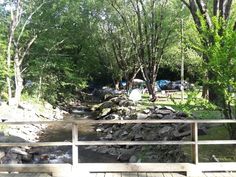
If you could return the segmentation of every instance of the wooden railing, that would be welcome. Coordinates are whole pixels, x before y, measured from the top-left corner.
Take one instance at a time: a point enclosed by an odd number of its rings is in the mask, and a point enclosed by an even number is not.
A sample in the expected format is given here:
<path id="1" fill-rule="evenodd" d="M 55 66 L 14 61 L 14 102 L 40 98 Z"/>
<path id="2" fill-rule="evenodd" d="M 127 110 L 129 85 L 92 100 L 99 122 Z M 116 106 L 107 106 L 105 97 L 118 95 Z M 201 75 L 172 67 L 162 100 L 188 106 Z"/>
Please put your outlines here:
<path id="1" fill-rule="evenodd" d="M 236 171 L 236 162 L 213 163 L 205 163 L 199 162 L 199 145 L 217 145 L 221 144 L 228 145 L 236 144 L 236 140 L 198 140 L 198 130 L 199 124 L 223 124 L 236 123 L 236 120 L 95 120 L 79 120 L 75 121 L 52 121 L 30 122 L 3 122 L 0 124 L 7 125 L 41 124 L 72 124 L 72 142 L 57 142 L 15 143 L 0 143 L 0 147 L 14 147 L 29 146 L 33 147 L 56 146 L 72 146 L 72 164 L 0 164 L 0 172 L 3 171 L 11 172 L 15 171 L 20 172 L 48 172 L 53 173 L 54 176 L 60 176 L 65 177 L 66 175 L 71 176 L 78 173 L 101 172 L 118 172 L 125 171 L 160 172 L 187 172 L 188 176 L 195 175 L 204 171 Z M 78 163 L 79 155 L 79 146 L 88 146 L 92 145 L 141 145 L 191 145 L 192 149 L 192 163 Z M 187 141 L 78 141 L 78 124 L 189 124 L 191 127 L 191 140 Z"/>

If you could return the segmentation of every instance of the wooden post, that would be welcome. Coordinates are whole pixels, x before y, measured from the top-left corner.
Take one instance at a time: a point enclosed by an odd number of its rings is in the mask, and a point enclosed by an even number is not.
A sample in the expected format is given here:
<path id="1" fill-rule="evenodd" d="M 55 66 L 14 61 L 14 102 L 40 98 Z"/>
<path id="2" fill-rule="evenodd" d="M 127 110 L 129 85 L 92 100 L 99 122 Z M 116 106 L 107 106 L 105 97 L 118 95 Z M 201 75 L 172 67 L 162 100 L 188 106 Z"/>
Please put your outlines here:
<path id="1" fill-rule="evenodd" d="M 78 145 L 77 147 L 76 143 L 78 140 L 78 125 L 75 123 L 73 123 L 72 126 L 72 165 L 74 166 L 78 165 L 78 159 L 79 155 L 78 150 Z"/>
<path id="2" fill-rule="evenodd" d="M 190 125 L 192 126 L 191 129 L 192 129 L 191 136 L 193 142 L 194 140 L 194 145 L 192 145 L 192 161 L 194 164 L 198 164 L 199 163 L 198 150 L 198 123 L 196 122 Z"/>
<path id="3" fill-rule="evenodd" d="M 191 131 L 192 129 L 191 136 L 192 140 L 194 143 L 192 146 L 192 163 L 195 165 L 191 167 L 193 168 L 189 168 L 189 170 L 187 170 L 187 175 L 188 177 L 192 177 L 203 176 L 203 174 L 201 170 L 198 165 L 199 161 L 198 150 L 198 124 L 199 123 L 195 122 L 191 124 Z"/>

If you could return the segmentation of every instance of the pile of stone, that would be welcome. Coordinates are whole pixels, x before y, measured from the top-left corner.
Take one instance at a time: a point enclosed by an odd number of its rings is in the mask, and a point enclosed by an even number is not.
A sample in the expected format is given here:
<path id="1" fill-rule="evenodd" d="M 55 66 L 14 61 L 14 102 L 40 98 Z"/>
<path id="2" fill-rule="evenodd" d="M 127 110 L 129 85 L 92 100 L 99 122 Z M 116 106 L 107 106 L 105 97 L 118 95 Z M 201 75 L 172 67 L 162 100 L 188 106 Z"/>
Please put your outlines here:
<path id="1" fill-rule="evenodd" d="M 126 95 L 120 95 L 118 96 L 112 97 L 108 97 L 108 99 L 100 104 L 99 105 L 95 105 L 92 109 L 96 114 L 97 119 L 108 119 L 106 120 L 115 119 L 120 119 L 118 120 L 126 119 L 130 119 L 130 115 L 131 115 L 137 111 L 137 108 L 136 108 L 134 103 L 130 100 L 129 101 Z"/>
<path id="2" fill-rule="evenodd" d="M 47 103 L 42 107 L 24 102 L 18 107 L 14 107 L 8 106 L 5 104 L 0 105 L 0 119 L 5 122 L 15 122 L 36 121 L 57 120 L 61 120 L 66 112 L 57 108 L 53 108 L 53 106 Z M 25 142 L 36 142 L 39 140 L 39 136 L 44 130 L 48 126 L 45 124 L 22 124 L 20 125 L 5 125 L 1 126 L 0 138 L 0 142 L 10 143 Z M 5 147 L 0 149 L 0 163 L 6 163 L 10 164 L 13 163 L 32 162 L 34 158 L 33 159 L 34 154 L 30 152 L 31 148 L 27 147 L 17 147 L 9 148 Z"/>
<path id="3" fill-rule="evenodd" d="M 62 163 L 71 163 L 71 152 L 65 152 L 55 147 L 54 150 L 52 148 L 46 149 L 48 148 L 33 148 L 33 149 L 29 147 L 13 147 L 11 148 L 7 148 L 0 150 L 0 164 L 18 164 L 27 163 L 40 164 L 45 163 L 49 164 Z M 53 153 L 47 153 L 51 151 Z"/>
<path id="4" fill-rule="evenodd" d="M 98 132 L 100 139 L 108 141 L 112 140 L 131 141 L 168 141 L 183 140 L 188 138 L 191 133 L 190 126 L 189 124 L 179 124 L 129 124 L 99 125 L 96 130 Z M 97 111 L 98 119 L 120 120 L 124 120 L 159 119 L 187 119 L 188 115 L 182 112 L 177 112 L 172 108 L 168 106 L 163 107 L 161 106 L 154 106 L 149 108 L 142 111 L 138 110 L 137 109 L 132 102 L 128 100 L 125 96 L 119 96 L 110 99 L 104 102 L 94 109 Z M 120 161 L 139 162 L 181 162 L 186 161 L 188 157 L 184 153 L 179 145 L 160 145 L 156 146 L 90 146 L 86 148 L 102 153 L 107 153 L 111 155 L 115 155 Z"/>

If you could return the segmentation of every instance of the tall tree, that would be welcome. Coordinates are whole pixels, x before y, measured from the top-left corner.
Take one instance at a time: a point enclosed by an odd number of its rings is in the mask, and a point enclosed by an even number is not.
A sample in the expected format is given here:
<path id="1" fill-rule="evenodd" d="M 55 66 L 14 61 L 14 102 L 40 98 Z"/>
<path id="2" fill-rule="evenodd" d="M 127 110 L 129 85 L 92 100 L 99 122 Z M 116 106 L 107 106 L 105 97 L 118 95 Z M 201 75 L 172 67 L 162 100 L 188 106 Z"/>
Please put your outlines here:
<path id="1" fill-rule="evenodd" d="M 10 74 L 11 70 L 11 60 L 14 64 L 14 82 L 15 86 L 14 95 L 14 104 L 18 105 L 20 101 L 21 94 L 23 89 L 23 80 L 22 73 L 24 69 L 22 68 L 22 64 L 32 45 L 35 41 L 37 37 L 37 31 L 27 31 L 27 26 L 31 21 L 33 15 L 38 12 L 45 2 L 41 2 L 39 5 L 36 1 L 31 1 L 15 0 L 17 1 L 12 0 L 7 3 L 8 8 L 10 17 L 9 26 L 8 36 L 7 53 L 7 70 L 8 74 L 7 78 L 8 90 L 8 95 L 9 103 L 11 102 L 12 94 L 12 90 Z"/>
<path id="2" fill-rule="evenodd" d="M 115 74 L 116 82 L 115 80 L 117 86 L 119 82 L 123 77 L 125 79 L 127 83 L 126 85 L 126 89 L 129 90 L 132 86 L 133 79 L 135 78 L 137 74 L 140 70 L 140 64 L 136 57 L 138 57 L 134 47 L 132 44 L 132 40 L 130 40 L 130 36 L 128 31 L 127 30 L 126 25 L 123 21 L 122 17 L 118 16 L 117 17 L 117 13 L 114 9 L 106 7 L 103 11 L 104 13 L 101 17 L 100 23 L 101 29 L 101 35 L 103 40 L 102 42 L 104 47 L 102 48 L 101 49 L 110 54 L 111 58 L 110 56 L 109 62 L 110 67 Z"/>
<path id="3" fill-rule="evenodd" d="M 164 1 L 159 1 L 151 0 L 145 1 L 139 0 L 123 1 L 113 0 L 111 4 L 118 14 L 122 19 L 128 33 L 130 41 L 132 41 L 132 45 L 135 50 L 147 87 L 150 95 L 152 95 L 153 100 L 156 100 L 155 89 L 156 79 L 159 67 L 166 49 L 170 43 L 173 38 L 174 29 L 176 24 L 176 19 L 172 17 L 177 17 L 177 11 L 172 10 L 175 6 L 175 2 L 170 0 Z"/>
<path id="4" fill-rule="evenodd" d="M 213 0 L 209 1 L 197 0 L 181 0 L 186 6 L 189 10 L 192 16 L 197 30 L 199 34 L 200 40 L 201 45 L 206 49 L 210 48 L 211 46 L 215 45 L 215 41 L 214 34 L 217 33 L 221 38 L 225 29 L 225 25 L 231 18 L 231 12 L 232 8 L 233 0 Z M 204 87 L 203 93 L 205 98 L 209 98 L 210 101 L 213 102 L 222 107 L 226 107 L 225 106 L 224 94 L 221 88 L 216 85 L 208 83 L 211 80 L 215 80 L 215 74 L 208 70 L 206 72 L 206 83 Z M 209 64 L 211 60 L 210 56 L 205 52 L 203 52 L 203 59 L 206 64 Z M 234 30 L 236 30 L 236 22 L 234 22 Z M 223 48 L 224 43 L 220 44 Z M 220 28 L 217 26 L 220 25 Z"/>

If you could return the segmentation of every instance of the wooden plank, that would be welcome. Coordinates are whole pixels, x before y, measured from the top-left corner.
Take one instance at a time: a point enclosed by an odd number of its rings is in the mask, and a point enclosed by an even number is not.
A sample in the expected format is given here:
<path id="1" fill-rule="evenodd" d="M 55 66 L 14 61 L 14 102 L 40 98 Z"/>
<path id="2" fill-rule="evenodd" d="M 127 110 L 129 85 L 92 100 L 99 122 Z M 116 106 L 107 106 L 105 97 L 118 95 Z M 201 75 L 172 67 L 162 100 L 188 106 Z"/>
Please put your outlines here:
<path id="1" fill-rule="evenodd" d="M 0 147 L 8 147 L 25 146 L 38 147 L 43 146 L 41 147 L 45 146 L 43 147 L 48 146 L 72 146 L 72 143 L 70 142 L 38 142 L 34 143 L 0 143 Z"/>
<path id="2" fill-rule="evenodd" d="M 192 130 L 191 134 L 192 142 L 193 140 L 195 144 L 193 145 L 192 146 L 192 161 L 194 164 L 198 164 L 199 160 L 198 153 L 198 125 L 196 122 L 191 125 L 191 130 Z"/>
<path id="3" fill-rule="evenodd" d="M 105 173 L 98 173 L 97 172 L 96 177 L 105 177 Z"/>
<path id="4" fill-rule="evenodd" d="M 122 173 L 121 176 L 124 177 L 138 177 L 138 174 L 136 173 Z"/>
<path id="5" fill-rule="evenodd" d="M 164 173 L 147 173 L 147 177 L 164 177 L 163 174 Z"/>
<path id="6" fill-rule="evenodd" d="M 49 175 L 44 173 L 40 173 L 40 175 L 39 173 L 37 177 L 52 177 Z"/>
<path id="7" fill-rule="evenodd" d="M 163 119 L 161 120 L 72 120 L 54 121 L 31 121 L 7 122 L 0 122 L 0 125 L 15 125 L 34 124 L 74 124 L 72 123 L 79 124 L 125 124 L 133 124 L 138 123 L 136 124 L 145 123 L 149 124 L 158 123 L 185 123 L 190 124 L 194 123 L 209 124 L 218 124 L 223 123 L 221 124 L 228 123 L 236 123 L 236 120 L 220 119 L 222 120 L 217 119 L 213 120 L 194 120 L 172 119 Z"/>
<path id="8" fill-rule="evenodd" d="M 16 172 L 35 173 L 60 173 L 65 172 L 63 173 L 71 172 L 72 170 L 72 165 L 68 164 L 1 164 L 0 167 L 0 171 Z"/>
<path id="9" fill-rule="evenodd" d="M 31 176 L 32 177 L 36 175 L 33 173 L 18 173 L 20 174 L 16 174 L 15 177 L 30 177 Z"/>
<path id="10" fill-rule="evenodd" d="M 77 145 L 84 145 L 82 146 L 89 145 L 192 145 L 195 143 L 191 141 L 78 141 L 74 144 Z M 6 147 L 25 146 L 38 147 L 43 146 L 41 147 L 48 146 L 72 146 L 72 143 L 70 142 L 39 142 L 35 143 L 0 143 L 0 147 Z M 206 141 L 200 140 L 202 141 L 198 141 L 199 146 L 200 145 L 204 145 L 223 144 L 236 144 L 236 140 L 204 140 Z"/>
<path id="11" fill-rule="evenodd" d="M 51 124 L 55 125 L 55 124 L 59 125 L 64 124 L 71 124 L 75 121 L 68 121 L 64 120 L 62 121 L 58 120 L 56 121 L 26 121 L 10 122 L 11 121 L 7 122 L 0 122 L 0 125 L 17 125 L 21 126 L 19 125 L 32 124 L 46 124 L 50 125 Z"/>
<path id="12" fill-rule="evenodd" d="M 207 173 L 210 174 L 210 177 L 223 177 L 225 176 L 221 173 L 215 173 L 211 172 L 213 173 Z"/>
<path id="13" fill-rule="evenodd" d="M 212 173 L 204 173 L 206 177 L 214 177 L 216 176 Z"/>
<path id="14" fill-rule="evenodd" d="M 147 177 L 147 173 L 138 173 L 138 177 Z M 123 176 L 122 175 L 122 177 L 123 177 Z"/>
<path id="15" fill-rule="evenodd" d="M 236 177 L 236 173 L 229 173 L 232 177 Z"/>
<path id="16" fill-rule="evenodd" d="M 171 173 L 163 173 L 163 176 L 166 177 L 173 177 Z"/>
<path id="17" fill-rule="evenodd" d="M 191 124 L 195 123 L 202 124 L 218 124 L 223 123 L 221 124 L 228 123 L 236 123 L 236 120 L 221 119 L 220 121 L 219 119 L 213 120 L 192 120 L 174 119 L 168 119 L 152 120 L 148 119 L 150 120 L 145 119 L 147 120 L 78 120 L 74 121 L 75 123 L 80 124 L 137 124 L 143 123 L 150 124 L 157 123 L 161 124 L 160 123 L 164 124 L 168 123 L 184 123 Z"/>
<path id="18" fill-rule="evenodd" d="M 122 177 L 122 173 L 113 173 L 113 177 Z"/>
<path id="19" fill-rule="evenodd" d="M 236 140 L 202 140 L 197 142 L 199 143 L 197 144 L 202 145 L 210 145 L 225 144 L 236 144 Z"/>
<path id="20" fill-rule="evenodd" d="M 0 177 L 12 177 L 12 175 L 10 174 L 4 174 L 0 173 Z M 14 174 L 13 173 L 13 175 L 14 175 Z"/>
<path id="21" fill-rule="evenodd" d="M 196 165 L 188 163 L 79 163 L 80 168 L 83 169 L 87 169 L 91 171 L 89 172 L 105 172 L 103 171 L 110 172 L 125 172 L 123 171 L 130 172 L 141 172 L 145 171 L 152 172 L 159 172 L 157 171 L 164 172 L 180 172 L 187 171 L 192 169 L 196 169 L 197 167 Z"/>
<path id="22" fill-rule="evenodd" d="M 72 145 L 73 143 L 72 148 L 72 163 L 73 165 L 77 165 L 78 164 L 78 160 L 79 156 L 78 151 L 79 150 L 77 145 L 76 144 L 77 140 L 78 142 L 78 126 L 77 124 L 73 124 L 72 131 Z"/>
<path id="23" fill-rule="evenodd" d="M 205 163 L 201 162 L 203 163 L 199 163 L 198 166 L 201 171 L 209 172 L 210 171 L 216 171 L 214 172 L 221 171 L 235 171 L 236 169 L 236 163 L 234 162 L 219 162 Z"/>
<path id="24" fill-rule="evenodd" d="M 76 145 L 80 146 L 97 145 L 192 145 L 195 143 L 191 141 L 78 141 L 77 140 Z M 235 142 L 236 144 L 236 141 Z"/>
<path id="25" fill-rule="evenodd" d="M 172 177 L 185 177 L 187 176 L 182 174 L 176 173 L 171 173 Z"/>
<path id="26" fill-rule="evenodd" d="M 89 177 L 96 177 L 96 173 L 91 173 L 90 172 Z"/>
<path id="27" fill-rule="evenodd" d="M 232 176 L 229 171 L 228 173 L 226 172 L 222 172 L 218 174 L 223 176 L 221 177 L 232 177 Z"/>
<path id="28" fill-rule="evenodd" d="M 114 173 L 105 173 L 105 177 L 113 177 Z M 121 177 L 121 176 L 122 175 L 118 176 Z"/>

